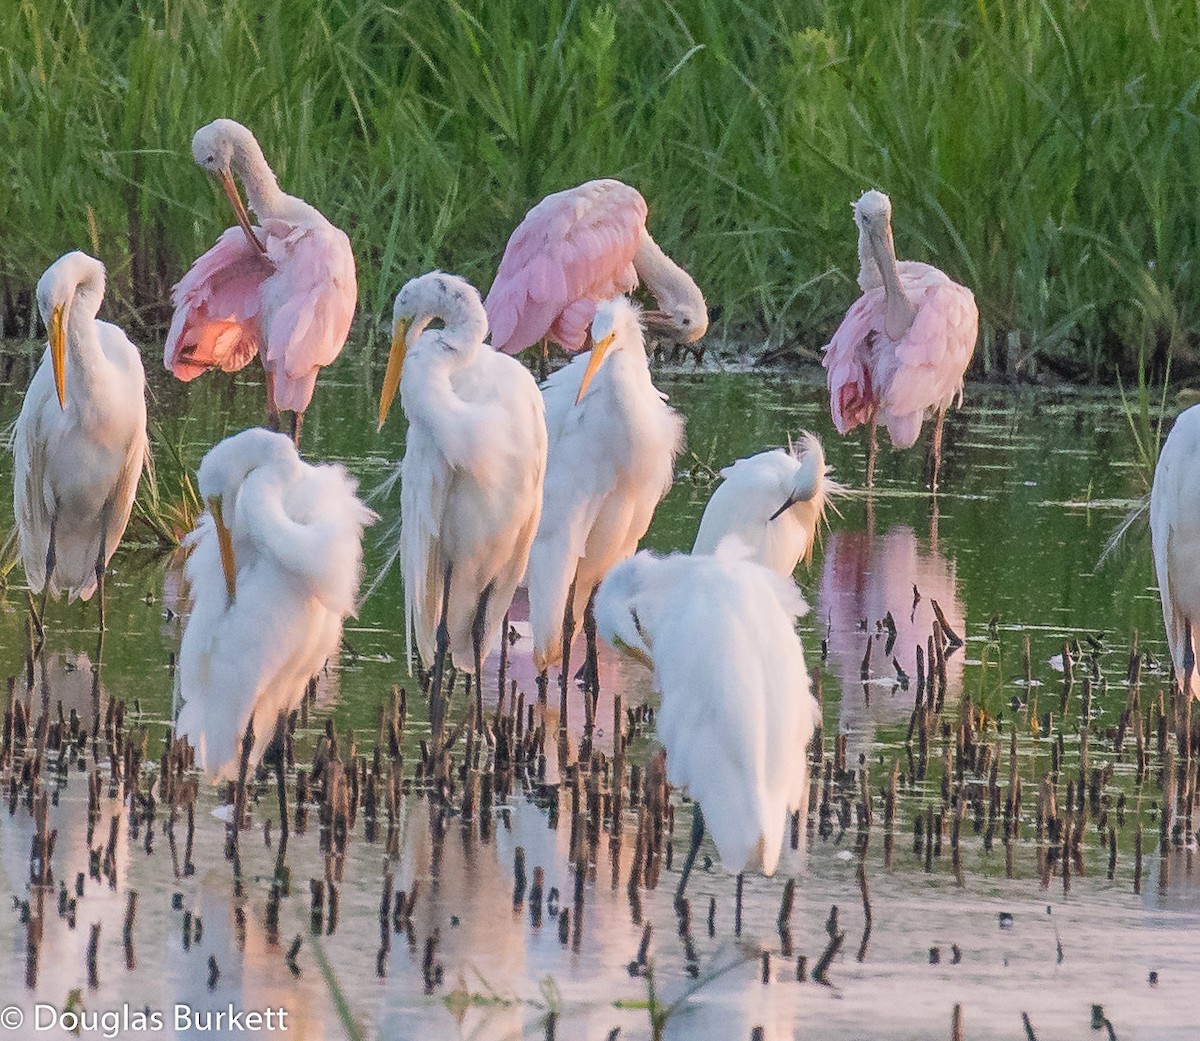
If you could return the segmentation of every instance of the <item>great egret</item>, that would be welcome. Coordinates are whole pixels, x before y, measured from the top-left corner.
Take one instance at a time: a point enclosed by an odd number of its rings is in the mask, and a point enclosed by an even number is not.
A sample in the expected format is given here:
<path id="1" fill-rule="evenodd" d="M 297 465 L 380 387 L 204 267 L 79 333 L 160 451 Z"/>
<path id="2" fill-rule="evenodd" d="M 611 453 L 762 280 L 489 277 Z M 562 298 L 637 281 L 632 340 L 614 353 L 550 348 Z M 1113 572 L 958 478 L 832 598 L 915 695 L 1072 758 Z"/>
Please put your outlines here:
<path id="1" fill-rule="evenodd" d="M 26 394 L 14 431 L 14 508 L 20 554 L 30 589 L 46 598 L 66 590 L 69 600 L 88 600 L 99 587 L 100 634 L 104 629 L 103 573 L 126 528 L 133 505 L 139 476 L 150 455 L 146 431 L 145 377 L 140 354 L 119 327 L 96 319 L 106 289 L 104 264 L 81 252 L 70 252 L 49 267 L 37 284 L 37 302 L 48 331 L 48 347 Z"/>
<path id="2" fill-rule="evenodd" d="M 561 659 L 566 612 L 577 626 L 596 586 L 613 565 L 632 555 L 649 526 L 657 504 L 672 486 L 674 461 L 683 443 L 684 418 L 668 406 L 651 381 L 638 309 L 625 298 L 618 297 L 601 304 L 591 326 L 594 348 L 552 375 L 543 388 L 550 447 L 541 522 L 530 554 L 527 580 L 535 666 L 540 672 Z"/>
<path id="3" fill-rule="evenodd" d="M 700 339 L 707 330 L 708 318 L 704 297 L 691 276 L 664 253 L 646 230 L 647 206 L 639 191 L 614 179 L 599 179 L 548 196 L 530 210 L 510 238 L 485 304 L 495 348 L 514 354 L 538 342 L 553 341 L 571 353 L 583 348 L 598 305 L 611 297 L 632 292 L 641 280 L 655 297 L 659 310 L 643 313 L 643 322 L 652 332 L 686 344 Z"/>
<path id="4" fill-rule="evenodd" d="M 292 411 L 292 438 L 298 446 L 303 416 L 312 398 L 319 369 L 335 361 L 348 335 L 357 300 L 356 266 L 348 237 L 311 205 L 281 191 L 256 139 L 247 128 L 230 119 L 219 119 L 197 130 L 191 146 L 196 163 L 220 181 L 231 202 L 239 228 L 228 228 L 213 247 L 200 257 L 173 290 L 175 313 L 164 347 L 164 366 L 185 382 L 212 368 L 236 372 L 258 354 L 265 370 L 268 418 L 271 428 L 279 430 L 281 410 Z M 254 227 L 234 183 L 235 172 L 240 178 L 260 227 Z"/>
<path id="5" fill-rule="evenodd" d="M 252 428 L 225 439 L 206 454 L 197 473 L 200 494 L 208 507 L 185 542 L 191 548 L 185 571 L 192 591 L 192 605 L 182 639 L 178 669 L 182 705 L 175 733 L 190 738 L 198 763 L 212 779 L 233 778 L 238 772 L 241 741 L 249 723 L 253 725 L 252 765 L 259 759 L 275 734 L 277 718 L 297 708 L 311 679 L 338 648 L 344 619 L 354 613 L 362 569 L 361 534 L 376 516 L 357 499 L 355 480 L 339 465 L 309 465 L 302 461 L 288 436 Z"/>
<path id="6" fill-rule="evenodd" d="M 477 291 L 463 279 L 434 271 L 407 282 L 394 301 L 392 345 L 380 401 L 379 426 L 383 425 L 398 388 L 409 425 L 401 468 L 401 523 L 398 549 L 404 581 L 407 640 L 434 669 L 434 732 L 441 731 L 440 680 L 447 651 L 456 669 L 476 673 L 476 722 L 482 724 L 481 661 L 495 638 L 524 570 L 541 512 L 542 481 L 546 470 L 547 438 L 543 404 L 534 379 L 521 364 L 484 344 L 488 322 Z"/>
<path id="7" fill-rule="evenodd" d="M 692 839 L 675 899 L 681 900 L 706 824 L 729 871 L 773 874 L 780 860 L 791 812 L 807 811 L 808 746 L 820 721 L 820 709 L 810 692 L 802 645 L 794 630 L 794 620 L 808 610 L 793 582 L 740 555 L 746 550 L 731 537 L 712 555 L 659 557 L 646 550 L 613 568 L 601 585 L 596 598 L 596 622 L 603 638 L 653 668 L 653 684 L 663 697 L 657 717 L 657 733 L 666 750 L 668 780 L 688 789 L 694 800 Z"/>
<path id="8" fill-rule="evenodd" d="M 810 557 L 818 527 L 823 520 L 833 482 L 828 479 L 823 448 L 815 436 L 804 431 L 797 445 L 789 450 L 776 449 L 745 458 L 720 471 L 724 480 L 714 491 L 704 511 L 693 548 L 693 554 L 712 554 L 726 537 L 733 534 L 750 550 L 754 560 L 785 577 L 791 575 L 800 559 Z"/>
<path id="9" fill-rule="evenodd" d="M 1200 671 L 1197 667 L 1195 629 L 1200 623 L 1200 406 L 1193 406 L 1179 415 L 1163 446 L 1156 466 L 1150 500 L 1150 522 L 1156 573 L 1159 587 L 1168 642 L 1177 678 L 1189 696 L 1200 698 Z"/>
<path id="10" fill-rule="evenodd" d="M 961 403 L 965 371 L 973 354 L 978 334 L 978 313 L 973 293 L 931 265 L 910 261 L 897 262 L 891 227 L 891 202 L 885 194 L 870 189 L 854 204 L 854 218 L 859 231 L 860 295 L 825 348 L 832 416 L 839 433 L 844 434 L 861 424 L 870 424 L 866 484 L 873 486 L 878 423 L 887 426 L 893 446 L 906 449 L 915 443 L 926 415 L 932 411 L 936 419 L 932 440 L 932 487 L 937 488 L 945 412 L 957 397 Z"/>

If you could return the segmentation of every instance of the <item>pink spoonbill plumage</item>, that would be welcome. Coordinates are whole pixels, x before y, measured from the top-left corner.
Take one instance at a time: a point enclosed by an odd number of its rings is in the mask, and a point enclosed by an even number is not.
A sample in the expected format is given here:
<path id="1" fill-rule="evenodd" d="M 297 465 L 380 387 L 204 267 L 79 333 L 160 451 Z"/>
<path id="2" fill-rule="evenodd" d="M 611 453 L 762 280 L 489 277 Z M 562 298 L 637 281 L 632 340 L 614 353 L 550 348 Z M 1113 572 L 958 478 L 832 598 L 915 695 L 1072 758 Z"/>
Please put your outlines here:
<path id="1" fill-rule="evenodd" d="M 552 341 L 573 354 L 586 346 L 590 326 L 601 301 L 632 292 L 642 282 L 657 301 L 657 310 L 643 312 L 643 322 L 650 332 L 689 345 L 702 337 L 708 328 L 708 315 L 703 295 L 691 276 L 662 251 L 646 227 L 648 207 L 639 191 L 615 179 L 597 179 L 548 196 L 530 210 L 511 236 L 485 304 L 494 347 L 513 355 L 539 342 Z"/>
<path id="2" fill-rule="evenodd" d="M 933 266 L 916 261 L 897 261 L 892 232 L 890 199 L 880 191 L 870 189 L 854 205 L 854 217 L 859 233 L 859 284 L 863 294 L 851 307 L 825 350 L 832 416 L 839 433 L 844 434 L 862 424 L 869 425 L 867 484 L 873 486 L 878 424 L 886 425 L 893 446 L 903 449 L 913 446 L 927 415 L 934 414 L 931 487 L 937 488 L 945 412 L 962 395 L 964 375 L 975 348 L 978 332 L 978 312 L 973 293 Z"/>
<path id="3" fill-rule="evenodd" d="M 164 349 L 165 368 L 186 382 L 212 368 L 236 372 L 258 354 L 265 370 L 268 424 L 279 430 L 281 410 L 292 412 L 292 438 L 298 446 L 304 413 L 311 402 L 319 370 L 337 359 L 349 332 L 357 300 L 355 262 L 348 237 L 311 205 L 282 191 L 252 132 L 233 120 L 219 119 L 197 130 L 192 143 L 194 161 L 220 182 L 233 207 L 238 226 L 227 229 L 175 286 L 172 297 L 175 311 Z M 241 180 L 259 226 L 254 226 L 234 182 L 235 173 Z"/>

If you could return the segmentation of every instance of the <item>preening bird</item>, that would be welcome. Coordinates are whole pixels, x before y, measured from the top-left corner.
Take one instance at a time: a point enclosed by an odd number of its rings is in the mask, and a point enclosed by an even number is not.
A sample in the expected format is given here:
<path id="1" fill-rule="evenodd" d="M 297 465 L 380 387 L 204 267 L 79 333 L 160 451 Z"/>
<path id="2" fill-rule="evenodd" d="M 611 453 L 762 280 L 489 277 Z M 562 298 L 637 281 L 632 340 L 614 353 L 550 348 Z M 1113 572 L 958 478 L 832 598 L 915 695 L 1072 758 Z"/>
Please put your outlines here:
<path id="1" fill-rule="evenodd" d="M 891 204 L 887 195 L 870 189 L 854 205 L 854 218 L 859 232 L 860 298 L 853 304 L 824 351 L 832 415 L 839 433 L 845 434 L 862 423 L 870 425 L 866 484 L 873 486 L 878 424 L 886 425 L 893 446 L 904 449 L 915 444 L 927 413 L 936 417 L 932 441 L 932 487 L 937 487 L 945 413 L 956 398 L 961 401 L 965 371 L 973 354 L 978 334 L 978 313 L 973 293 L 934 267 L 915 261 L 897 261 L 891 227 Z"/>
<path id="2" fill-rule="evenodd" d="M 1200 674 L 1196 661 L 1196 628 L 1200 623 L 1200 406 L 1193 406 L 1179 415 L 1163 446 L 1156 466 L 1150 500 L 1150 521 L 1153 551 L 1167 637 L 1177 678 L 1191 696 L 1200 698 Z"/>
<path id="3" fill-rule="evenodd" d="M 647 231 L 647 204 L 637 189 L 613 179 L 599 179 L 548 196 L 530 210 L 510 238 L 485 304 L 494 346 L 512 355 L 540 341 L 553 341 L 571 353 L 584 348 L 589 328 L 602 301 L 631 292 L 642 282 L 656 299 L 658 310 L 643 312 L 643 324 L 654 333 L 686 344 L 697 341 L 707 331 L 708 315 L 703 295 L 691 276 L 664 253 Z"/>
<path id="4" fill-rule="evenodd" d="M 484 344 L 488 323 L 478 292 L 464 279 L 434 271 L 409 281 L 395 297 L 391 351 L 380 401 L 379 424 L 381 429 L 398 388 L 409 425 L 401 467 L 401 519 L 398 552 L 405 585 L 406 634 L 410 653 L 414 643 L 438 684 L 447 651 L 456 669 L 478 674 L 523 574 L 541 513 L 543 477 L 546 471 L 547 437 L 542 398 L 532 377 L 520 363 Z M 477 712 L 483 714 L 477 681 Z"/>
<path id="5" fill-rule="evenodd" d="M 655 509 L 672 485 L 674 461 L 683 444 L 684 419 L 668 406 L 651 381 L 638 309 L 622 296 L 601 304 L 591 325 L 594 348 L 552 375 L 543 387 L 550 444 L 541 521 L 530 554 L 527 580 L 535 665 L 541 672 L 561 659 L 566 611 L 577 626 L 596 586 L 613 565 L 633 554 L 650 524 Z"/>
<path id="6" fill-rule="evenodd" d="M 175 312 L 164 349 L 165 367 L 186 382 L 211 368 L 236 372 L 258 354 L 265 370 L 268 419 L 271 429 L 279 429 L 281 411 L 292 411 L 292 439 L 298 444 L 304 414 L 312 398 L 319 369 L 337 359 L 349 332 L 357 300 L 356 266 L 348 237 L 313 206 L 281 191 L 256 139 L 247 128 L 230 119 L 219 119 L 197 130 L 191 146 L 196 163 L 222 183 L 239 225 L 226 230 L 211 249 L 201 256 L 173 290 Z M 237 173 L 259 225 L 254 227 L 233 179 Z"/>
<path id="7" fill-rule="evenodd" d="M 37 284 L 37 302 L 48 331 L 48 347 L 26 393 L 14 433 L 14 507 L 20 555 L 31 591 L 47 597 L 65 591 L 70 599 L 89 600 L 99 586 L 100 630 L 104 627 L 103 573 L 128 524 L 139 476 L 150 455 L 146 431 L 145 376 L 139 352 L 118 326 L 96 319 L 106 289 L 104 264 L 81 252 L 70 252 L 49 267 Z"/>
<path id="8" fill-rule="evenodd" d="M 820 721 L 820 709 L 810 692 L 803 650 L 793 622 L 808 610 L 795 584 L 741 555 L 745 552 L 734 537 L 721 545 L 715 555 L 658 557 L 647 550 L 614 567 L 599 588 L 595 606 L 598 629 L 605 640 L 649 665 L 662 700 L 657 716 L 657 733 L 666 750 L 668 780 L 688 789 L 694 801 L 692 841 L 675 899 L 681 899 L 706 824 L 728 871 L 773 873 L 779 863 L 791 813 L 807 811 L 808 746 Z"/>
<path id="9" fill-rule="evenodd" d="M 185 570 L 192 591 L 192 605 L 181 643 L 178 672 L 182 705 L 175 733 L 192 741 L 199 764 L 212 779 L 236 777 L 247 724 L 254 724 L 249 766 L 253 767 L 274 738 L 278 718 L 298 708 L 310 680 L 338 649 L 344 619 L 354 614 L 362 567 L 361 534 L 376 516 L 358 500 L 356 481 L 339 465 L 304 464 L 288 436 L 252 428 L 223 440 L 205 455 L 198 472 L 199 492 L 208 508 L 184 543 L 191 549 Z"/>
<path id="10" fill-rule="evenodd" d="M 830 492 L 836 487 L 829 479 L 823 449 L 817 437 L 805 431 L 796 446 L 768 451 L 740 460 L 720 471 L 724 480 L 714 491 L 704 511 L 693 548 L 693 554 L 712 554 L 727 536 L 734 535 L 750 552 L 753 560 L 786 577 L 791 575 L 800 559 L 810 557 L 817 531 L 824 518 Z"/>

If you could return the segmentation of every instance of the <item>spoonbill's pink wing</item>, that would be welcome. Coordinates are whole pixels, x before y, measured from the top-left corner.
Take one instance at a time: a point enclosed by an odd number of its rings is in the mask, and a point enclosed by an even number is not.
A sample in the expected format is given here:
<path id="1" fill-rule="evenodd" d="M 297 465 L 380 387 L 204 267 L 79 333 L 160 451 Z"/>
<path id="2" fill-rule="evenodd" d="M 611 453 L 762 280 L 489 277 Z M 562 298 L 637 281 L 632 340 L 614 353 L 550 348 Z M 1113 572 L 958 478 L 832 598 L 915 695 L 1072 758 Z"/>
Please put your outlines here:
<path id="1" fill-rule="evenodd" d="M 927 409 L 946 409 L 962 391 L 964 375 L 975 348 L 978 330 L 978 312 L 972 292 L 938 272 L 940 278 L 927 280 L 922 291 L 908 293 L 919 309 L 912 325 L 902 340 L 888 348 L 894 353 L 895 367 L 886 390 L 886 409 L 893 417 L 916 416 L 923 418 Z M 898 447 L 908 447 L 896 441 L 897 432 L 889 422 L 889 431 Z M 919 433 L 919 418 L 915 425 Z"/>
<path id="2" fill-rule="evenodd" d="M 850 308 L 825 350 L 823 364 L 827 370 L 827 382 L 830 393 L 831 414 L 838 432 L 844 434 L 861 424 L 870 422 L 876 406 L 869 354 L 873 344 L 880 335 L 884 316 L 885 299 L 882 287 L 865 292 Z"/>
<path id="3" fill-rule="evenodd" d="M 546 337 L 575 352 L 583 346 L 598 301 L 633 290 L 638 282 L 632 261 L 645 228 L 647 206 L 638 191 L 616 180 L 596 180 L 546 197 L 531 210 L 511 236 L 486 302 L 493 347 L 514 354 Z"/>
<path id="4" fill-rule="evenodd" d="M 240 227 L 226 229 L 213 247 L 201 256 L 173 289 L 172 298 L 175 311 L 164 349 L 164 366 L 181 380 L 189 381 L 212 367 L 234 372 L 247 364 L 259 350 L 261 335 L 259 320 L 261 312 L 263 283 L 273 272 L 272 264 L 251 246 Z"/>
<path id="5" fill-rule="evenodd" d="M 349 240 L 341 230 L 329 224 L 292 226 L 280 221 L 267 221 L 267 254 L 275 270 L 263 287 L 265 333 L 262 345 L 263 364 L 275 375 L 274 398 L 279 409 L 303 411 L 310 401 L 318 369 L 333 362 L 341 351 L 350 329 L 358 297 L 355 266 Z"/>

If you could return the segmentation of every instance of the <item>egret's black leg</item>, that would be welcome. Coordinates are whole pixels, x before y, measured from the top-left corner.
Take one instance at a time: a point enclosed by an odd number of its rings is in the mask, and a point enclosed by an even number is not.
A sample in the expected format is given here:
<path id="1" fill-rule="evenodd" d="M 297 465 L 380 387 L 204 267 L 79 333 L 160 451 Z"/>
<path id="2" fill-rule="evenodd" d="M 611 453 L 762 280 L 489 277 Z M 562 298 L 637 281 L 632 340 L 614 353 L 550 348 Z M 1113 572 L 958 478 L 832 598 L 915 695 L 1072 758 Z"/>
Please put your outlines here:
<path id="1" fill-rule="evenodd" d="M 680 880 L 675 896 L 676 907 L 682 902 L 687 883 L 703 838 L 705 829 L 703 814 L 699 803 L 693 803 L 693 811 L 691 837 L 688 852 L 684 863 Z"/>
<path id="2" fill-rule="evenodd" d="M 431 724 L 434 747 L 440 746 L 445 712 L 445 704 L 443 698 L 443 680 L 445 663 L 449 650 L 448 611 L 452 577 L 452 564 L 447 564 L 444 578 L 443 601 L 440 620 L 436 632 L 436 648 L 431 682 L 430 709 Z"/>

